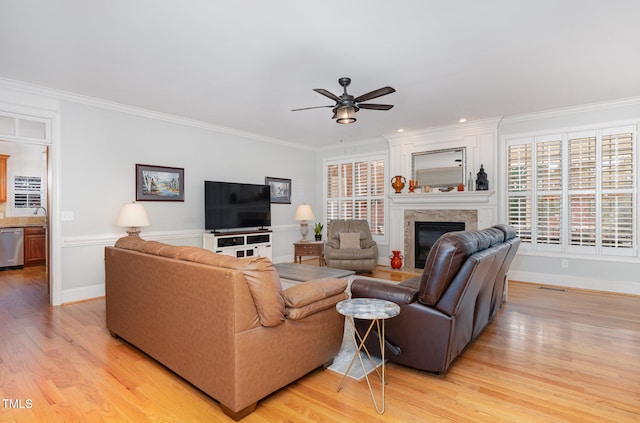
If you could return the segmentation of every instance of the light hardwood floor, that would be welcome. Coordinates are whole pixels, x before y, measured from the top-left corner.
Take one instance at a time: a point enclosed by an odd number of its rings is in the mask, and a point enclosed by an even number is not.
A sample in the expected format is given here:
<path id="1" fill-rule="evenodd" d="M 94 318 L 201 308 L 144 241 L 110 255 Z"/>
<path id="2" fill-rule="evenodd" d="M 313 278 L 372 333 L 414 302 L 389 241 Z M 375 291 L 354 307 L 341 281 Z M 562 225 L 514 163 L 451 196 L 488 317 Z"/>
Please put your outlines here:
<path id="1" fill-rule="evenodd" d="M 335 392 L 341 375 L 318 369 L 260 402 L 255 412 L 241 421 L 248 423 L 263 422 L 634 422 L 640 421 L 640 298 L 581 291 L 559 291 L 540 288 L 534 285 L 511 282 L 509 300 L 479 339 L 468 348 L 445 375 L 437 376 L 389 363 L 385 415 L 379 416 L 375 413 L 365 381 L 348 380 L 340 392 Z M 0 422 L 229 422 L 217 403 L 142 353 L 110 335 L 105 327 L 104 300 L 100 299 L 52 308 L 48 306 L 40 267 L 21 271 L 2 271 L 0 277 Z"/>

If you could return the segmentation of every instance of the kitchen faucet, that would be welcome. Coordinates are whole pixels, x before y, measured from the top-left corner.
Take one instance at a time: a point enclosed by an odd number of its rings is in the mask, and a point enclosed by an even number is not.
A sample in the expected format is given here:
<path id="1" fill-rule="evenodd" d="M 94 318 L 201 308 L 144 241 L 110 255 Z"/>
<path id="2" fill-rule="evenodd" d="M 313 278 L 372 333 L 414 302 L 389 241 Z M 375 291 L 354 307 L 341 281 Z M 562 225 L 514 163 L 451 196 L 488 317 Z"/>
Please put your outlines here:
<path id="1" fill-rule="evenodd" d="M 33 214 L 36 215 L 37 215 L 39 210 L 42 209 L 44 212 L 44 227 L 48 226 L 47 225 L 47 211 L 45 207 L 39 206 L 41 207 L 36 208 Z"/>

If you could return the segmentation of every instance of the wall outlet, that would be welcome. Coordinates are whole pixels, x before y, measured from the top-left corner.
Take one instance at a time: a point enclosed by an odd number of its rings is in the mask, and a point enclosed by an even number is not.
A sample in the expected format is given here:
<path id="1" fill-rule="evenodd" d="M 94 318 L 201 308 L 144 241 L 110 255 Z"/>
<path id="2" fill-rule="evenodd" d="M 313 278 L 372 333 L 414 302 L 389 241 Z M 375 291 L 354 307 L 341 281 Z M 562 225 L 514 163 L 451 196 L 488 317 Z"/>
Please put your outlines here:
<path id="1" fill-rule="evenodd" d="M 562 259 L 561 262 L 561 267 L 564 268 L 568 268 L 569 264 L 567 259 Z"/>
<path id="2" fill-rule="evenodd" d="M 74 219 L 74 215 L 72 211 L 62 211 L 61 214 L 61 220 L 64 221 L 73 221 Z"/>

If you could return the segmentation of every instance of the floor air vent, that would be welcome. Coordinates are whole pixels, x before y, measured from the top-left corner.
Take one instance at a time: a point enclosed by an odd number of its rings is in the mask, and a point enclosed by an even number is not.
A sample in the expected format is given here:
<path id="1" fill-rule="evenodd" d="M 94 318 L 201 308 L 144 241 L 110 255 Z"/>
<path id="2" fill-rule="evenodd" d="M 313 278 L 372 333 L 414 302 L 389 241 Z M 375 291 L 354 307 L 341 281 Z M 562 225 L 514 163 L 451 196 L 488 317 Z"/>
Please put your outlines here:
<path id="1" fill-rule="evenodd" d="M 563 292 L 568 292 L 565 289 L 559 288 L 550 287 L 540 286 L 539 289 L 546 290 L 556 291 Z"/>

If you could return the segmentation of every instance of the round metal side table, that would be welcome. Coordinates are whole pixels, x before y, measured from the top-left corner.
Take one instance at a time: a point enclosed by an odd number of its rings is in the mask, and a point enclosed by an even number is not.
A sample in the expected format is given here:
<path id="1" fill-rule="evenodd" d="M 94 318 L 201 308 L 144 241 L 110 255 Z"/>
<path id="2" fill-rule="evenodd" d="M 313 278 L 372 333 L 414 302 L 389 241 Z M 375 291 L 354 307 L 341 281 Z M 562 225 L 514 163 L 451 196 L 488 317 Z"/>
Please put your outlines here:
<path id="1" fill-rule="evenodd" d="M 351 327 L 353 330 L 353 339 L 356 347 L 356 351 L 337 389 L 339 391 L 354 362 L 358 358 L 362 367 L 375 408 L 378 414 L 383 414 L 385 409 L 385 395 L 386 373 L 384 338 L 384 320 L 390 318 L 397 316 L 400 312 L 400 307 L 396 304 L 390 301 L 370 298 L 357 298 L 353 299 L 344 300 L 336 304 L 336 308 L 339 313 L 346 316 L 346 320 L 350 322 Z M 360 353 L 361 351 L 365 352 L 368 358 L 381 380 L 381 406 L 379 407 L 374 394 L 363 359 Z M 365 345 L 365 341 L 373 330 L 375 326 L 379 341 L 381 354 L 381 372 L 379 372 L 370 354 Z M 361 319 L 372 320 L 364 336 L 360 336 L 355 326 L 354 318 Z"/>

